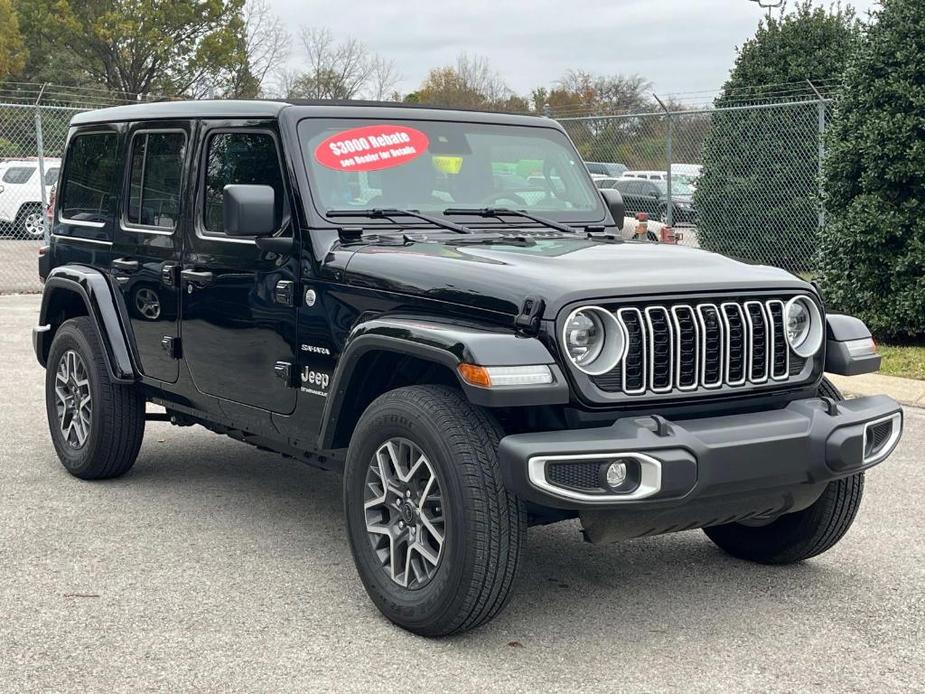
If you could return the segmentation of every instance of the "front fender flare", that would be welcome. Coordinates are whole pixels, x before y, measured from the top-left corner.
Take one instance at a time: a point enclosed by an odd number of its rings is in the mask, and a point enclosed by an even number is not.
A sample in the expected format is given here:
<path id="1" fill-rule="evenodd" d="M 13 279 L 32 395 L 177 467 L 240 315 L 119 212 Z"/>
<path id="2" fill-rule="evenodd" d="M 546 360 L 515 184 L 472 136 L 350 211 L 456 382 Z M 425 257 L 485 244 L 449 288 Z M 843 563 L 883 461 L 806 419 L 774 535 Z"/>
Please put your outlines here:
<path id="1" fill-rule="evenodd" d="M 337 364 L 323 415 L 319 437 L 319 448 L 330 449 L 354 373 L 364 356 L 373 351 L 380 351 L 403 354 L 445 366 L 453 373 L 466 397 L 474 404 L 486 407 L 512 407 L 569 403 L 570 393 L 564 375 L 545 346 L 537 338 L 520 336 L 511 331 L 500 331 L 442 323 L 431 319 L 397 318 L 376 318 L 360 324 L 353 329 Z M 553 384 L 490 389 L 471 386 L 459 377 L 457 366 L 463 362 L 487 366 L 548 365 L 553 374 Z"/>
<path id="2" fill-rule="evenodd" d="M 113 380 L 123 383 L 135 382 L 137 376 L 132 361 L 128 342 L 115 303 L 112 291 L 104 275 L 98 270 L 84 266 L 68 265 L 54 268 L 46 278 L 39 318 L 39 326 L 34 333 L 34 344 L 36 355 L 42 366 L 46 365 L 47 356 L 53 334 L 50 328 L 49 308 L 53 305 L 56 292 L 72 292 L 81 298 L 104 346 L 106 363 Z"/>

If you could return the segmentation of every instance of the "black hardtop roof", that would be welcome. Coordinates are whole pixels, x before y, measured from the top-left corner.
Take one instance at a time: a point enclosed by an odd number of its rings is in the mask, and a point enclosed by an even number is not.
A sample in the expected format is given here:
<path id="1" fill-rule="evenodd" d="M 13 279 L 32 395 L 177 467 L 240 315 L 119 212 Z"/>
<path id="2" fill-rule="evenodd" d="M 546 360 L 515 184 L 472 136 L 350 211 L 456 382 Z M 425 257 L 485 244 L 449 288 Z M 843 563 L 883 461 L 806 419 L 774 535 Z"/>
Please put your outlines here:
<path id="1" fill-rule="evenodd" d="M 345 118 L 366 118 L 444 120 L 468 121 L 505 124 L 536 125 L 542 124 L 556 127 L 555 121 L 536 116 L 418 106 L 394 102 L 279 100 L 186 100 L 143 103 L 113 107 L 79 113 L 72 118 L 71 125 L 99 124 L 117 121 L 133 121 L 167 119 L 222 118 L 231 119 L 276 118 L 286 109 L 297 109 L 306 116 Z"/>

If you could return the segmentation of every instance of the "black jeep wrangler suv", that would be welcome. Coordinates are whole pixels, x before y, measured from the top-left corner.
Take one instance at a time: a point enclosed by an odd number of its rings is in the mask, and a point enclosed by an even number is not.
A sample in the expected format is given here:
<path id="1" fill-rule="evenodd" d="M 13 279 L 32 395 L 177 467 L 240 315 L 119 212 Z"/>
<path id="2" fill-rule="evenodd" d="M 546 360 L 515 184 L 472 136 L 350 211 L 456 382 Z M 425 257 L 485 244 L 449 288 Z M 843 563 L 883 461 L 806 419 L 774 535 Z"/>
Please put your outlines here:
<path id="1" fill-rule="evenodd" d="M 867 328 L 855 318 L 827 314 L 816 288 L 776 268 L 752 266 L 695 249 L 622 239 L 624 210 L 617 191 L 597 191 L 573 145 L 555 121 L 534 117 L 356 104 L 206 101 L 135 105 L 79 114 L 71 122 L 48 246 L 39 260 L 45 289 L 33 346 L 46 372 L 47 412 L 53 444 L 66 470 L 83 480 L 115 477 L 131 469 L 149 420 L 202 427 L 342 474 L 347 532 L 358 572 L 372 600 L 388 619 L 421 635 L 443 635 L 476 627 L 495 616 L 507 602 L 530 525 L 579 518 L 585 540 L 597 543 L 697 528 L 734 556 L 765 563 L 793 563 L 826 551 L 846 533 L 860 504 L 865 470 L 889 456 L 902 433 L 902 410 L 886 396 L 844 400 L 822 374 L 874 372 L 881 362 Z"/>

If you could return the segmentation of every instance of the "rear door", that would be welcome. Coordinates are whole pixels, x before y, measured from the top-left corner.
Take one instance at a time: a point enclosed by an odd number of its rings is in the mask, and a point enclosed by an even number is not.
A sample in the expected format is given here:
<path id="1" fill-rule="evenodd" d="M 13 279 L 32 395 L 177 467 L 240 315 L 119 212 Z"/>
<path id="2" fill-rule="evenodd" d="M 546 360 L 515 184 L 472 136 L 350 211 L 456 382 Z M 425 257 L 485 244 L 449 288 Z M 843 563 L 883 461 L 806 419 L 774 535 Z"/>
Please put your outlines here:
<path id="1" fill-rule="evenodd" d="M 114 238 L 111 271 L 121 296 L 124 314 L 128 316 L 140 370 L 148 377 L 169 382 L 177 382 L 179 349 L 179 271 L 182 234 L 189 224 L 188 202 L 181 193 L 187 186 L 192 125 L 190 121 L 134 124 L 129 130 L 127 159 L 120 222 Z"/>
<path id="2" fill-rule="evenodd" d="M 230 184 L 271 185 L 276 194 L 277 235 L 293 235 L 294 229 L 275 122 L 238 124 L 203 122 L 199 139 L 196 210 L 191 228 L 187 232 L 182 264 L 182 352 L 198 391 L 278 413 L 290 413 L 296 406 L 295 369 L 297 364 L 295 299 L 298 295 L 299 262 L 297 252 L 285 257 L 258 249 L 252 239 L 226 236 L 223 230 L 223 189 Z"/>

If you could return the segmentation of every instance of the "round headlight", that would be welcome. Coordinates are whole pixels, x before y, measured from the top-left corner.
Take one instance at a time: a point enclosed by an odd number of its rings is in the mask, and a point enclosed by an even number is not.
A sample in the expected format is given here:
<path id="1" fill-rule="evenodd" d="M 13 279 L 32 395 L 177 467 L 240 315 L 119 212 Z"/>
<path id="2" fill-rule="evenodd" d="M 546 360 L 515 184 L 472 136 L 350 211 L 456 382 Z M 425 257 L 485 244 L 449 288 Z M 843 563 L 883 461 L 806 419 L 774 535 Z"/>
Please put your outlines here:
<path id="1" fill-rule="evenodd" d="M 807 358 L 815 354 L 821 348 L 823 336 L 823 327 L 821 315 L 815 303 L 806 297 L 795 297 L 787 303 L 785 313 L 787 339 L 792 350 L 800 357 Z"/>
<path id="2" fill-rule="evenodd" d="M 611 312 L 599 307 L 587 306 L 573 311 L 566 320 L 563 330 L 563 347 L 568 357 L 577 368 L 589 375 L 599 375 L 611 370 L 622 360 L 626 346 L 626 340 L 623 329 Z"/>

